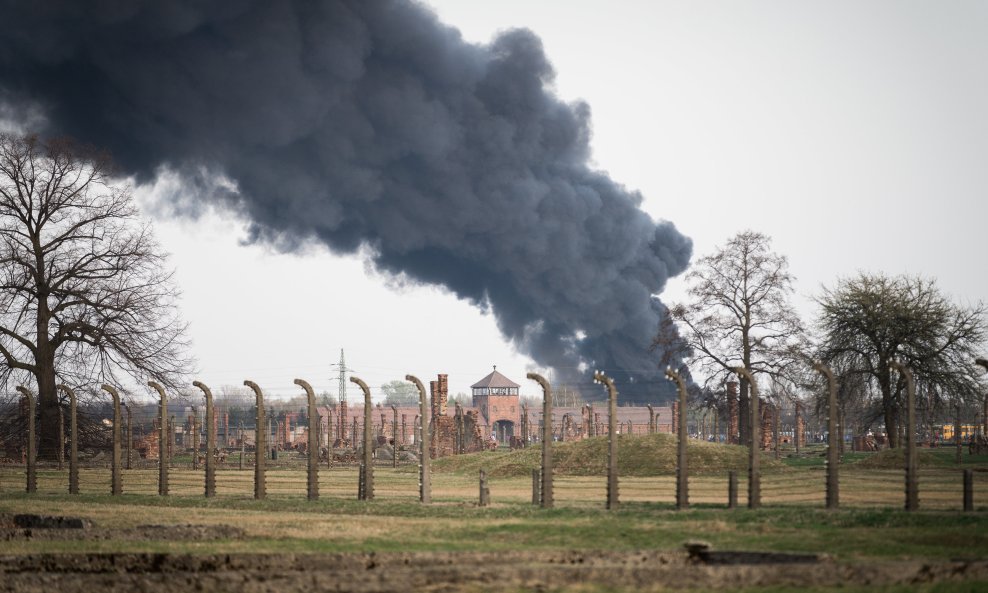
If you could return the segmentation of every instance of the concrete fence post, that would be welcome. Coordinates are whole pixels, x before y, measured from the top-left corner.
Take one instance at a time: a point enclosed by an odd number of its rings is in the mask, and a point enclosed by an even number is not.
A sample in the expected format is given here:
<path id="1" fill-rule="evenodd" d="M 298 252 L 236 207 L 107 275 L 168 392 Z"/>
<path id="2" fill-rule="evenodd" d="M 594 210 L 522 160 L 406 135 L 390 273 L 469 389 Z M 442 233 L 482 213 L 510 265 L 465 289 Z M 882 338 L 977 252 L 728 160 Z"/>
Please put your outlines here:
<path id="1" fill-rule="evenodd" d="M 479 469 L 479 506 L 484 507 L 488 506 L 490 502 L 490 493 L 487 479 L 487 475 L 484 469 Z"/>
<path id="2" fill-rule="evenodd" d="M 65 437 L 64 414 L 61 404 L 59 402 L 58 407 L 59 428 L 58 437 L 58 444 L 57 459 L 58 463 L 57 468 L 59 471 L 63 471 L 64 459 Z"/>
<path id="3" fill-rule="evenodd" d="M 772 424 L 774 447 L 774 456 L 776 460 L 780 459 L 781 454 L 780 449 L 780 409 L 778 405 L 772 405 Z"/>
<path id="4" fill-rule="evenodd" d="M 391 407 L 393 411 L 392 434 L 393 464 L 393 468 L 397 468 L 399 459 L 398 422 L 398 410 L 396 405 L 392 404 Z"/>
<path id="5" fill-rule="evenodd" d="M 463 409 L 460 403 L 456 401 L 455 406 L 455 412 L 454 416 L 456 423 L 456 454 L 462 454 L 466 452 L 465 416 Z"/>
<path id="6" fill-rule="evenodd" d="M 101 388 L 111 395 L 113 403 L 113 421 L 112 436 L 113 440 L 112 449 L 111 474 L 111 495 L 118 495 L 122 494 L 121 460 L 121 439 L 122 441 L 120 400 L 118 391 L 113 387 L 104 383 Z"/>
<path id="7" fill-rule="evenodd" d="M 955 453 L 955 463 L 959 466 L 962 462 L 962 451 L 963 447 L 961 434 L 962 430 L 961 413 L 961 407 L 958 402 L 955 406 L 955 420 L 954 424 L 956 452 Z"/>
<path id="8" fill-rule="evenodd" d="M 198 410 L 197 406 L 191 406 L 192 413 L 190 430 L 191 436 L 193 453 L 192 458 L 192 470 L 199 470 L 199 464 L 198 457 L 200 445 L 198 418 Z"/>
<path id="9" fill-rule="evenodd" d="M 214 452 L 216 448 L 216 439 L 215 412 L 211 390 L 204 384 L 198 381 L 194 381 L 193 385 L 203 391 L 206 403 L 206 420 L 207 436 L 205 464 L 205 474 L 204 495 L 208 498 L 215 496 L 216 485 Z M 227 440 L 230 435 L 226 435 Z"/>
<path id="10" fill-rule="evenodd" d="M 738 491 L 737 472 L 731 469 L 728 473 L 728 509 L 737 509 Z"/>
<path id="11" fill-rule="evenodd" d="M 122 402 L 121 405 L 126 413 L 125 436 L 124 442 L 125 468 L 127 470 L 132 470 L 132 465 L 133 430 L 132 423 L 132 410 L 126 402 Z"/>
<path id="12" fill-rule="evenodd" d="M 358 487 L 357 500 L 365 500 L 365 485 L 366 467 L 362 461 L 359 462 L 358 479 Z"/>
<path id="13" fill-rule="evenodd" d="M 528 443 L 528 408 L 527 404 L 521 404 L 520 425 L 520 437 L 523 447 L 527 447 Z"/>
<path id="14" fill-rule="evenodd" d="M 752 375 L 744 367 L 735 367 L 734 372 L 742 379 L 747 380 L 750 388 L 750 395 L 749 412 L 750 418 L 749 433 L 749 465 L 748 469 L 749 477 L 748 508 L 753 509 L 759 508 L 761 503 L 760 490 L 760 447 L 761 439 L 760 435 L 761 421 L 759 410 L 759 398 L 757 385 Z"/>
<path id="15" fill-rule="evenodd" d="M 608 428 L 608 469 L 606 509 L 616 509 L 619 503 L 618 487 L 617 440 L 617 391 L 612 380 L 599 370 L 594 372 L 594 382 L 606 386 L 608 393 L 608 407 L 609 411 Z"/>
<path id="16" fill-rule="evenodd" d="M 255 499 L 264 499 L 266 495 L 266 477 L 267 433 L 263 393 L 260 387 L 253 381 L 245 380 L 244 385 L 250 388 L 255 394 L 256 413 L 255 418 L 256 425 L 255 434 L 255 456 L 254 473 L 255 477 L 254 494 Z"/>
<path id="17" fill-rule="evenodd" d="M 67 386 L 59 384 L 57 388 L 64 392 L 69 398 L 70 406 L 69 408 L 70 412 L 69 427 L 71 436 L 69 454 L 69 494 L 79 494 L 78 442 L 77 407 L 77 402 L 75 394 L 73 390 Z"/>
<path id="18" fill-rule="evenodd" d="M 802 429 L 803 425 L 801 411 L 801 404 L 797 401 L 794 406 L 794 420 L 793 437 L 796 455 L 799 457 L 801 445 L 801 441 L 803 433 Z"/>
<path id="19" fill-rule="evenodd" d="M 159 468 L 158 491 L 159 496 L 167 496 L 169 493 L 168 457 L 167 444 L 168 430 L 167 401 L 166 393 L 161 385 L 149 380 L 148 385 L 157 391 L 159 395 L 159 427 L 158 458 Z"/>
<path id="20" fill-rule="evenodd" d="M 373 500 L 374 496 L 374 488 L 373 484 L 374 478 L 373 463 L 372 420 L 372 405 L 370 389 L 365 382 L 355 376 L 351 376 L 350 381 L 358 385 L 364 393 L 364 408 L 363 455 L 364 473 L 362 483 L 363 488 L 360 488 L 358 494 L 362 494 L 361 500 Z"/>
<path id="21" fill-rule="evenodd" d="M 982 423 L 981 430 L 982 436 L 988 438 L 988 392 L 982 396 Z M 977 365 L 982 367 L 988 372 L 988 360 L 982 358 L 978 358 L 974 361 Z"/>
<path id="22" fill-rule="evenodd" d="M 16 390 L 20 392 L 27 400 L 27 423 L 28 425 L 26 453 L 26 492 L 31 493 L 35 493 L 37 489 L 36 464 L 36 440 L 35 417 L 35 398 L 32 392 L 24 386 L 17 386 Z"/>
<path id="23" fill-rule="evenodd" d="M 973 469 L 963 469 L 963 512 L 971 512 L 974 510 L 973 499 Z"/>
<path id="24" fill-rule="evenodd" d="M 301 379 L 295 379 L 293 383 L 303 388 L 307 397 L 308 434 L 307 445 L 308 460 L 307 467 L 307 494 L 308 500 L 317 500 L 319 496 L 318 467 L 319 439 L 319 418 L 314 391 L 309 383 Z"/>
<path id="25" fill-rule="evenodd" d="M 327 423 L 327 448 L 328 452 L 327 457 L 327 467 L 332 467 L 335 445 L 336 436 L 339 430 L 336 421 L 334 413 L 332 409 L 328 410 Z"/>
<path id="26" fill-rule="evenodd" d="M 550 508 L 554 507 L 553 484 L 552 448 L 553 435 L 552 430 L 553 403 L 551 386 L 545 378 L 535 373 L 527 373 L 526 377 L 538 383 L 543 391 L 543 430 L 541 448 L 541 466 L 540 503 L 543 508 Z"/>
<path id="27" fill-rule="evenodd" d="M 241 420 L 239 428 L 240 451 L 239 470 L 244 470 L 244 463 L 246 455 L 246 451 L 245 430 L 244 422 Z"/>
<path id="28" fill-rule="evenodd" d="M 688 467 L 687 448 L 688 438 L 686 416 L 686 412 L 688 404 L 686 386 L 681 376 L 669 368 L 665 372 L 667 378 L 676 383 L 678 391 L 678 411 L 679 417 L 677 421 L 678 432 L 677 437 L 677 453 L 676 474 L 677 478 L 676 501 L 676 509 L 681 510 L 689 509 L 688 494 Z"/>
<path id="29" fill-rule="evenodd" d="M 915 385 L 912 373 L 909 368 L 897 361 L 891 361 L 889 365 L 891 369 L 896 370 L 905 377 L 907 392 L 907 408 L 906 423 L 904 435 L 906 443 L 905 460 L 905 510 L 910 511 L 916 511 L 919 507 L 917 465 L 917 456 L 915 438 L 916 434 L 915 413 Z"/>
<path id="30" fill-rule="evenodd" d="M 175 415 L 171 414 L 168 426 L 168 461 L 170 467 L 174 459 L 176 446 L 175 439 Z"/>
<path id="31" fill-rule="evenodd" d="M 431 504 L 431 480 L 429 466 L 431 452 L 430 448 L 429 411 L 429 406 L 426 391 L 421 381 L 415 376 L 407 374 L 404 379 L 414 384 L 419 392 L 419 400 L 420 412 L 418 416 L 418 421 L 419 471 L 420 502 L 424 504 Z"/>
<path id="32" fill-rule="evenodd" d="M 541 472 L 537 469 L 532 469 L 532 504 L 537 506 L 541 504 Z"/>

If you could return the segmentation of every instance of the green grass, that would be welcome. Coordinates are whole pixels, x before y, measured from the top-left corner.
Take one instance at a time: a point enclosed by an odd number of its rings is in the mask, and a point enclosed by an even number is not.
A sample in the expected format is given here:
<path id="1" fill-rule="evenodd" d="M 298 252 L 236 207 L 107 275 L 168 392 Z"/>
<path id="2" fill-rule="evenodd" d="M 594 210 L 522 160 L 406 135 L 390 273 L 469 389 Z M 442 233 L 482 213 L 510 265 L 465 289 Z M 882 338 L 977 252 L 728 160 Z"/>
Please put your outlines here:
<path id="1" fill-rule="evenodd" d="M 643 477 L 675 474 L 677 449 L 675 436 L 666 434 L 618 436 L 618 473 L 623 476 Z M 530 476 L 532 471 L 540 467 L 541 449 L 538 445 L 514 451 L 491 451 L 442 458 L 432 463 L 436 472 L 475 474 L 483 467 L 491 477 L 511 477 Z M 587 476 L 606 476 L 608 448 L 607 437 L 595 437 L 572 442 L 553 443 L 553 465 L 556 475 Z M 746 447 L 705 442 L 691 439 L 686 447 L 691 474 L 725 473 L 729 470 L 745 471 L 748 461 L 748 451 Z M 768 454 L 762 454 L 762 471 L 783 470 L 785 465 Z"/>
<path id="2" fill-rule="evenodd" d="M 97 541 L 5 540 L 5 553 L 146 551 L 195 553 L 400 551 L 595 550 L 679 549 L 686 540 L 705 539 L 720 549 L 829 553 L 846 562 L 909 558 L 936 559 L 988 557 L 988 471 L 975 472 L 975 513 L 960 513 L 960 473 L 949 451 L 930 451 L 920 475 L 921 512 L 901 512 L 903 475 L 894 457 L 890 469 L 867 465 L 881 454 L 847 453 L 841 467 L 841 511 L 823 511 L 823 464 L 819 451 L 810 448 L 778 461 L 763 455 L 763 509 L 726 511 L 727 469 L 738 470 L 741 506 L 746 500 L 745 448 L 690 441 L 690 511 L 675 512 L 674 440 L 666 435 L 619 439 L 620 507 L 612 511 L 604 511 L 606 438 L 554 445 L 556 508 L 547 510 L 531 506 L 531 469 L 538 464 L 539 448 L 473 454 L 438 460 L 433 478 L 434 505 L 419 505 L 415 466 L 375 468 L 375 501 L 355 501 L 357 472 L 352 466 L 320 470 L 320 500 L 305 500 L 305 472 L 277 467 L 268 472 L 268 499 L 252 499 L 252 471 L 228 467 L 218 472 L 218 498 L 202 497 L 202 471 L 174 468 L 170 497 L 156 497 L 157 471 L 150 469 L 124 471 L 124 496 L 109 497 L 109 470 L 85 468 L 81 473 L 83 495 L 66 495 L 67 473 L 49 469 L 39 471 L 39 494 L 25 495 L 22 468 L 0 467 L 0 512 L 56 514 L 91 518 L 98 527 L 122 528 L 148 524 L 222 524 L 243 527 L 248 537 L 226 541 L 127 541 L 112 538 Z M 477 507 L 477 470 L 488 470 L 493 506 Z"/>
<path id="3" fill-rule="evenodd" d="M 382 498 L 370 502 L 334 497 L 311 502 L 299 497 L 280 496 L 258 501 L 245 497 L 218 498 L 135 495 L 122 496 L 49 494 L 33 495 L 5 492 L 0 500 L 0 512 L 54 513 L 89 517 L 100 527 L 131 527 L 144 524 L 232 524 L 247 529 L 248 539 L 210 542 L 134 541 L 6 541 L 8 553 L 126 551 L 210 553 L 215 552 L 477 551 L 541 549 L 581 549 L 594 550 L 679 549 L 685 541 L 698 538 L 710 541 L 716 549 L 825 552 L 850 561 L 872 558 L 964 558 L 988 556 L 988 513 L 926 512 L 911 513 L 890 509 L 852 509 L 835 512 L 799 506 L 730 511 L 709 505 L 696 505 L 688 511 L 676 512 L 670 503 L 627 502 L 610 512 L 597 505 L 544 510 L 522 502 L 504 502 L 480 509 L 469 499 L 447 494 L 430 506 L 411 501 Z M 456 492 L 455 476 L 436 476 L 437 492 Z"/>

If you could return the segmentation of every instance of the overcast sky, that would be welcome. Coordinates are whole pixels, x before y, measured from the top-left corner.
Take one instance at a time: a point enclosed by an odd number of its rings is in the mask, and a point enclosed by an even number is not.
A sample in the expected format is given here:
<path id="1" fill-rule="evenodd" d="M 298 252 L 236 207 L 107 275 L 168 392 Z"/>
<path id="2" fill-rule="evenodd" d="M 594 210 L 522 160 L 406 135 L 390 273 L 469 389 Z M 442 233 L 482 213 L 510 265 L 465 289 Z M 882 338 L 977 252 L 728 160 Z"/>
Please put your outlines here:
<path id="1" fill-rule="evenodd" d="M 988 297 L 984 263 L 988 141 L 988 2 L 739 2 L 430 0 L 442 20 L 459 28 L 467 40 L 483 44 L 504 28 L 527 27 L 539 34 L 556 69 L 556 92 L 566 100 L 584 99 L 592 108 L 594 165 L 644 196 L 643 208 L 654 218 L 669 220 L 694 241 L 694 256 L 706 254 L 739 230 L 749 228 L 769 234 L 777 251 L 788 256 L 797 281 L 796 307 L 809 319 L 814 314 L 812 299 L 822 286 L 860 270 L 933 276 L 958 302 L 971 303 Z M 306 256 L 277 254 L 262 246 L 241 244 L 244 222 L 216 212 L 193 224 L 150 211 L 160 241 L 172 253 L 202 380 L 215 388 L 252 378 L 269 393 L 296 394 L 295 377 L 336 394 L 335 363 L 344 347 L 348 365 L 373 388 L 411 372 L 426 381 L 448 372 L 451 393 L 464 392 L 494 366 L 534 395 L 538 389 L 523 377 L 533 364 L 503 341 L 489 315 L 433 287 L 399 288 L 368 271 L 359 257 L 338 258 L 315 246 Z M 682 283 L 675 279 L 662 298 L 667 302 L 683 298 Z"/>

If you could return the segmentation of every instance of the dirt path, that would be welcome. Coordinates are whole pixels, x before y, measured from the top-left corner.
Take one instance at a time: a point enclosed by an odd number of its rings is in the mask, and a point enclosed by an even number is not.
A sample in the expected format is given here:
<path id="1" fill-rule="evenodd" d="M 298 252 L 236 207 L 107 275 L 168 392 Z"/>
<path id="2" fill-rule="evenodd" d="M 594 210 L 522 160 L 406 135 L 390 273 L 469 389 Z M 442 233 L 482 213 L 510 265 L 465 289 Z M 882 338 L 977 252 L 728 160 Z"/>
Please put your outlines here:
<path id="1" fill-rule="evenodd" d="M 775 585 L 905 584 L 955 580 L 988 581 L 988 561 L 930 562 L 887 562 L 852 565 L 822 559 L 807 562 L 805 558 L 793 561 L 782 555 L 733 554 L 719 551 L 704 561 L 684 553 L 640 552 L 526 552 L 522 553 L 447 553 L 204 555 L 147 554 L 49 554 L 0 557 L 0 591 L 83 593 L 136 591 L 170 593 L 181 590 L 248 593 L 276 591 L 282 593 L 319 590 L 360 592 L 457 591 L 543 590 L 585 584 L 642 589 L 712 589 Z"/>

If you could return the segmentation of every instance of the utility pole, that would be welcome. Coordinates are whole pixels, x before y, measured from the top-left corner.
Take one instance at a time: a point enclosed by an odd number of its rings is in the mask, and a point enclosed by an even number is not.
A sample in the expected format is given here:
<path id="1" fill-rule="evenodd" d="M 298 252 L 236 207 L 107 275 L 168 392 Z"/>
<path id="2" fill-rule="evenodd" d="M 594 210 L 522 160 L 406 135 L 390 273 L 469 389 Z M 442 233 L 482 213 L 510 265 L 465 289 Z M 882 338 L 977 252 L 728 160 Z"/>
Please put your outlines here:
<path id="1" fill-rule="evenodd" d="M 346 440 L 347 422 L 346 417 L 348 412 L 347 399 L 347 373 L 355 370 L 348 368 L 345 361 L 344 351 L 341 347 L 339 362 L 330 366 L 338 367 L 338 409 L 340 410 L 338 435 L 340 439 Z M 356 439 L 355 434 L 352 438 Z"/>

